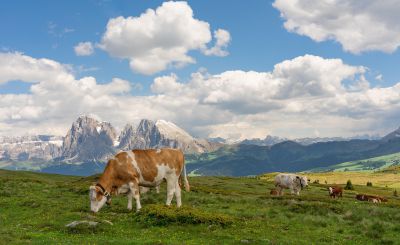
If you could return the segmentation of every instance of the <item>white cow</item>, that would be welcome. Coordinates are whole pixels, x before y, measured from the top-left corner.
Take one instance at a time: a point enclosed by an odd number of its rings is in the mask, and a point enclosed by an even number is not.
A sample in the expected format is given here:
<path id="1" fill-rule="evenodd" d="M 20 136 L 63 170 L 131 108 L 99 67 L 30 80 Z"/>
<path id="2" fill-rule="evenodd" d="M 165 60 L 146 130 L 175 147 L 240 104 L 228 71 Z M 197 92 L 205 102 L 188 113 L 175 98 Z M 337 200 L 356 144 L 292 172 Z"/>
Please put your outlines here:
<path id="1" fill-rule="evenodd" d="M 283 195 L 283 189 L 289 189 L 291 190 L 291 194 L 294 194 L 299 195 L 301 189 L 308 186 L 308 181 L 306 176 L 302 176 L 294 174 L 281 174 L 283 173 L 279 174 L 275 177 L 275 185 L 278 192 L 280 196 Z"/>

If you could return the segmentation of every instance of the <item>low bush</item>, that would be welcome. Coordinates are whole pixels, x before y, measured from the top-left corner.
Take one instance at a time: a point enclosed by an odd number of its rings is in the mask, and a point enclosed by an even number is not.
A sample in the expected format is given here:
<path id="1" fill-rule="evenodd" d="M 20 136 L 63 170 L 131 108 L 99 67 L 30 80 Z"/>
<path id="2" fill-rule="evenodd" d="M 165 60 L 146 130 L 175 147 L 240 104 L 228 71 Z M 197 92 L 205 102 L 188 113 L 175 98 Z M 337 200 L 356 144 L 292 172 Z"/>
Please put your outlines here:
<path id="1" fill-rule="evenodd" d="M 224 214 L 214 213 L 210 213 L 197 209 L 189 207 L 175 208 L 177 207 L 160 205 L 151 204 L 142 208 L 136 216 L 136 220 L 149 225 L 154 225 L 163 226 L 171 224 L 215 224 L 225 226 L 232 224 L 234 220 L 232 217 Z"/>
<path id="2" fill-rule="evenodd" d="M 368 181 L 366 185 L 372 187 L 373 186 L 372 182 L 370 182 Z"/>

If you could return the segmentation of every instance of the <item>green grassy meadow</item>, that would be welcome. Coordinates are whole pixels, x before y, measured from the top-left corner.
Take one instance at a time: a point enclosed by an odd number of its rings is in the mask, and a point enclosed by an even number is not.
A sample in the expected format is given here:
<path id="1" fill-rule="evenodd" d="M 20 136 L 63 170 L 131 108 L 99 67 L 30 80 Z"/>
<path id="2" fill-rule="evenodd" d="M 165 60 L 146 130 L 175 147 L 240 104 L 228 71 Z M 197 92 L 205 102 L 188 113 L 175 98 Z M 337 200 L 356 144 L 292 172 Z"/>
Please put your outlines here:
<path id="1" fill-rule="evenodd" d="M 351 161 L 338 164 L 323 168 L 318 168 L 310 170 L 314 172 L 329 171 L 339 172 L 348 171 L 360 171 L 358 172 L 364 171 L 369 172 L 382 170 L 387 168 L 391 166 L 395 166 L 400 164 L 400 153 L 396 153 L 392 154 L 386 155 L 362 160 Z"/>
<path id="2" fill-rule="evenodd" d="M 148 244 L 326 244 L 400 244 L 400 199 L 393 196 L 393 189 L 384 187 L 355 185 L 355 191 L 346 191 L 343 198 L 339 200 L 330 200 L 325 184 L 313 184 L 301 192 L 301 196 L 291 196 L 287 191 L 284 197 L 273 197 L 268 194 L 273 185 L 269 179 L 263 178 L 193 177 L 189 179 L 193 190 L 189 193 L 183 192 L 183 207 L 179 209 L 163 205 L 166 198 L 164 183 L 160 194 L 150 192 L 142 196 L 142 210 L 138 213 L 126 209 L 127 201 L 125 196 L 113 197 L 112 206 L 105 206 L 96 216 L 89 212 L 88 186 L 95 181 L 95 177 L 78 177 L 0 170 L 0 243 L 5 244 Z M 356 201 L 354 197 L 356 193 L 376 194 L 388 197 L 389 203 L 374 204 Z M 100 223 L 95 227 L 83 225 L 72 228 L 65 227 L 69 222 L 81 220 L 95 221 Z"/>

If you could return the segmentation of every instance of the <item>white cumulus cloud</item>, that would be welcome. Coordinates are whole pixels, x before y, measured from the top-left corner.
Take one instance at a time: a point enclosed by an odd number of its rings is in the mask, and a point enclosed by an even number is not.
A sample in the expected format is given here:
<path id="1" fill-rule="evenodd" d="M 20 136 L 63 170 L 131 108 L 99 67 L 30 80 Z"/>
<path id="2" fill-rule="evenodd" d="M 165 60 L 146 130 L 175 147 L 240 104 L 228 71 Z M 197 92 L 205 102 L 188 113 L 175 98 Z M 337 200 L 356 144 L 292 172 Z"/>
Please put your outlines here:
<path id="1" fill-rule="evenodd" d="M 131 95 L 130 90 L 139 89 L 136 84 L 119 78 L 100 84 L 92 76 L 78 77 L 65 65 L 53 60 L 35 58 L 19 53 L 0 53 L 0 90 L 2 84 L 15 81 L 31 83 L 29 92 L 25 94 L 0 94 L 0 135 L 29 133 L 42 134 L 50 133 L 64 135 L 72 122 L 83 113 L 95 114 L 121 128 L 128 122 L 136 122 L 141 118 L 170 120 L 197 136 L 245 138 L 264 137 L 268 134 L 290 137 L 300 137 L 313 136 L 317 131 L 320 136 L 348 136 L 369 133 L 385 133 L 398 127 L 400 119 L 400 83 L 387 87 L 373 87 L 365 77 L 369 71 L 366 67 L 345 64 L 341 59 L 328 59 L 312 55 L 305 55 L 277 63 L 271 71 L 249 71 L 235 70 L 223 72 L 219 74 L 208 74 L 203 70 L 192 74 L 188 80 L 182 80 L 173 74 L 155 78 L 151 86 L 152 94 L 139 96 Z"/>
<path id="2" fill-rule="evenodd" d="M 196 62 L 194 58 L 188 55 L 188 52 L 192 50 L 207 50 L 207 45 L 212 39 L 209 23 L 195 18 L 193 11 L 187 2 L 165 2 L 155 10 L 149 9 L 137 17 L 117 17 L 109 20 L 105 32 L 102 37 L 99 47 L 115 57 L 129 59 L 131 69 L 136 72 L 149 75 L 162 71 L 171 67 L 181 67 Z M 224 30 L 218 30 L 215 32 L 216 46 L 209 51 L 209 55 L 216 55 L 223 56 L 227 55 L 226 48 L 230 39 L 229 31 Z"/>
<path id="3" fill-rule="evenodd" d="M 93 54 L 94 50 L 93 44 L 90 42 L 79 42 L 74 48 L 75 54 L 78 56 L 89 56 Z"/>
<path id="4" fill-rule="evenodd" d="M 353 53 L 359 53 L 367 51 L 381 51 L 390 53 L 396 51 L 400 45 L 400 21 L 398 13 L 400 12 L 400 1 L 396 0 L 387 0 L 381 1 L 371 0 L 355 1 L 333 0 L 275 0 L 273 6 L 279 10 L 283 19 L 285 20 L 284 26 L 288 31 L 309 37 L 318 42 L 329 40 L 334 40 L 341 44 L 344 50 Z"/>
<path id="5" fill-rule="evenodd" d="M 204 49 L 203 52 L 206 55 L 210 55 L 219 56 L 224 57 L 222 56 L 227 56 L 229 53 L 226 49 L 231 40 L 231 38 L 230 34 L 227 30 L 221 29 L 217 29 L 219 30 L 214 31 L 214 37 L 216 41 L 215 45 L 212 48 L 208 49 Z"/>

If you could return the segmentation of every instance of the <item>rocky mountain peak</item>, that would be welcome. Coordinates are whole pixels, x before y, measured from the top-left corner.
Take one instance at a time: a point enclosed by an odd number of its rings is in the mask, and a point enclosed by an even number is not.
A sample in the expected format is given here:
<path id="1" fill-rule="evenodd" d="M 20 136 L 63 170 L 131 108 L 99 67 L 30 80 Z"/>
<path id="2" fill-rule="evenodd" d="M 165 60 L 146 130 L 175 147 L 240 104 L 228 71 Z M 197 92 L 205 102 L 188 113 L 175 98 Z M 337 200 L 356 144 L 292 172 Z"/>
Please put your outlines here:
<path id="1" fill-rule="evenodd" d="M 99 120 L 91 116 L 82 115 L 72 125 L 65 138 L 64 139 L 62 149 L 62 158 L 67 161 L 94 160 L 103 160 L 114 152 L 113 146 L 118 134 L 113 126 L 107 122 L 99 122 Z"/>
<path id="2" fill-rule="evenodd" d="M 162 134 L 166 137 L 172 139 L 191 140 L 193 140 L 193 137 L 184 130 L 173 123 L 168 121 L 162 120 L 157 120 L 155 124 L 160 133 Z"/>
<path id="3" fill-rule="evenodd" d="M 133 125 L 127 125 L 121 133 L 119 140 L 120 140 L 119 148 L 124 150 L 129 149 L 143 149 L 167 147 L 176 148 L 180 149 L 186 153 L 200 153 L 209 151 L 218 144 L 211 144 L 205 140 L 199 140 L 194 138 L 184 130 L 173 123 L 165 120 L 160 120 L 154 121 L 147 119 L 142 119 L 136 129 L 134 129 Z"/>
<path id="4" fill-rule="evenodd" d="M 95 161 L 105 162 L 110 157 L 118 150 L 139 149 L 160 148 L 167 147 L 180 149 L 186 153 L 201 153 L 215 150 L 222 145 L 219 143 L 211 143 L 207 140 L 197 139 L 193 137 L 183 129 L 171 122 L 164 120 L 160 120 L 154 121 L 146 119 L 142 119 L 138 125 L 128 124 L 124 127 L 118 137 L 117 132 L 111 123 L 102 121 L 95 115 L 82 115 L 73 122 L 65 137 L 59 136 L 49 136 L 45 135 L 16 137 L 0 137 L 0 160 L 31 161 L 46 161 L 65 162 L 77 164 Z"/>
<path id="5" fill-rule="evenodd" d="M 126 124 L 121 133 L 118 139 L 119 144 L 118 147 L 119 148 L 123 150 L 133 149 L 134 141 L 136 137 L 136 127 L 132 124 Z"/>

